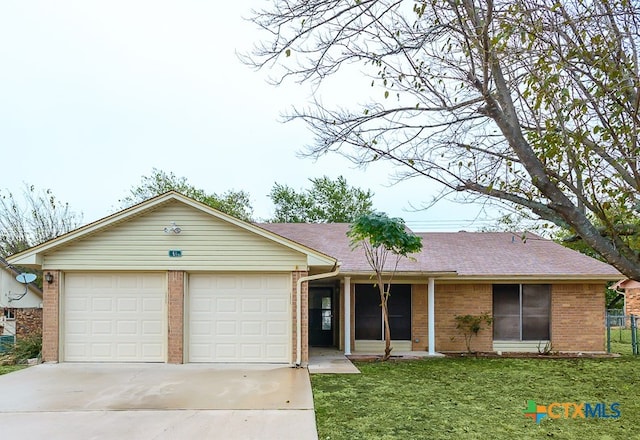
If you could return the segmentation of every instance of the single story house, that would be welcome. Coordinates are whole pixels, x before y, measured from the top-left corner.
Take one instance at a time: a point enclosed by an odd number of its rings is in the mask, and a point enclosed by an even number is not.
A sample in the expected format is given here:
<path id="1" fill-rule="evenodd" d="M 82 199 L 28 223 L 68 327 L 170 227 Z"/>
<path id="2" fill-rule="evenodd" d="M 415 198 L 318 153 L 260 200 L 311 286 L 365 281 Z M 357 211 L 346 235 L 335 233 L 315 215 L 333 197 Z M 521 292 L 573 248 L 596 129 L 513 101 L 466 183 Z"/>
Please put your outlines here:
<path id="1" fill-rule="evenodd" d="M 640 318 L 640 282 L 632 279 L 623 279 L 614 284 L 611 288 L 624 294 L 624 306 L 623 308 L 625 316 L 633 315 Z"/>
<path id="2" fill-rule="evenodd" d="M 253 224 L 242 221 L 174 192 L 168 192 L 8 258 L 11 264 L 38 267 L 51 276 L 44 286 L 43 361 L 69 362 L 256 362 L 306 364 L 310 346 L 334 346 L 345 352 L 382 352 L 382 321 L 378 296 L 361 249 L 352 250 L 346 235 L 348 224 Z M 455 315 L 490 312 L 495 320 L 492 328 L 481 332 L 473 346 L 480 351 L 534 351 L 549 341 L 554 351 L 604 352 L 605 282 L 621 278 L 613 267 L 534 235 L 528 235 L 526 240 L 510 233 L 458 233 L 422 233 L 424 249 L 411 260 L 402 260 L 392 285 L 389 306 L 394 351 L 409 350 L 435 352 L 464 351 L 464 340 L 455 327 Z"/>
<path id="3" fill-rule="evenodd" d="M 20 337 L 35 333 L 40 333 L 41 329 L 43 296 L 40 288 L 33 282 L 25 283 L 18 281 L 18 277 L 21 273 L 11 266 L 5 259 L 0 257 L 0 336 L 16 336 Z"/>

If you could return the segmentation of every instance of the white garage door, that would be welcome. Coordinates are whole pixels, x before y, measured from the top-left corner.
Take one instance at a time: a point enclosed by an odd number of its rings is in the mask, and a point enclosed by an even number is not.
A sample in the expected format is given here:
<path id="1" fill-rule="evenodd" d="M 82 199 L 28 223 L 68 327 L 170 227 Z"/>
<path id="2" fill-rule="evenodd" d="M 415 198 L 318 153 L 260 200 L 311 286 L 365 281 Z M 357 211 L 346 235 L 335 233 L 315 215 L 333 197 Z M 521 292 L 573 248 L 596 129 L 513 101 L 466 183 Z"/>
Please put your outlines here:
<path id="1" fill-rule="evenodd" d="M 189 362 L 244 362 L 285 363 L 290 362 L 291 352 L 291 279 L 290 275 L 226 275 L 194 274 L 189 277 Z"/>
<path id="2" fill-rule="evenodd" d="M 165 342 L 167 338 L 165 319 L 165 275 L 144 273 L 130 274 L 108 274 L 68 273 L 64 280 L 64 350 L 63 354 L 65 361 L 133 362 L 165 362 Z"/>

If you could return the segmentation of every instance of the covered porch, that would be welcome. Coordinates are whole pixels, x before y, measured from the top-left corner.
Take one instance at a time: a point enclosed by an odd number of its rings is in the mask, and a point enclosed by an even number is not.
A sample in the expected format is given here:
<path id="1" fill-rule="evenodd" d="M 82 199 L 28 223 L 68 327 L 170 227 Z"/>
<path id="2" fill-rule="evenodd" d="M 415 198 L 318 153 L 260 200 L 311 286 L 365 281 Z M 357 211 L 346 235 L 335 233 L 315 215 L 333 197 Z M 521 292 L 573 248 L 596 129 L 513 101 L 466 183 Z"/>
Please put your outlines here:
<path id="1" fill-rule="evenodd" d="M 346 356 L 355 355 L 378 355 L 384 351 L 384 337 L 378 289 L 367 276 L 344 276 L 343 277 L 309 284 L 309 345 L 311 352 L 318 348 L 337 349 Z M 401 279 L 393 284 L 389 304 L 389 315 L 393 350 L 392 356 L 411 356 L 416 357 L 441 356 L 436 352 L 435 309 L 435 276 L 419 280 Z"/>

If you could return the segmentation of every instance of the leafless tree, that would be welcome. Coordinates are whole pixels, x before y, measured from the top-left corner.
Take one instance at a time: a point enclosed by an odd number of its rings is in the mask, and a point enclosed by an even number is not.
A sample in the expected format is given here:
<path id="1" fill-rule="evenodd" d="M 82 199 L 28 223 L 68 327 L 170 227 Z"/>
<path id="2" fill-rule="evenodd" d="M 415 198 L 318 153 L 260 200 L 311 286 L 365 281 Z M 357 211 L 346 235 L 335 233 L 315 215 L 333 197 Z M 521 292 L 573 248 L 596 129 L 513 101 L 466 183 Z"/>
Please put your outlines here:
<path id="1" fill-rule="evenodd" d="M 39 244 L 68 232 L 78 227 L 82 221 L 82 216 L 70 210 L 68 203 L 62 203 L 55 197 L 50 189 L 38 190 L 33 186 L 25 186 L 23 193 L 23 200 L 19 200 L 10 192 L 0 193 L 0 256 L 5 257 Z"/>
<path id="2" fill-rule="evenodd" d="M 319 98 L 304 109 L 293 109 L 288 118 L 305 120 L 316 137 L 305 153 L 315 157 L 335 151 L 362 165 L 383 159 L 397 164 L 401 179 L 422 176 L 441 183 L 444 195 L 457 194 L 471 198 L 484 197 L 509 204 L 572 231 L 613 266 L 629 277 L 640 281 L 640 259 L 633 245 L 639 229 L 640 185 L 638 134 L 640 102 L 638 64 L 640 2 L 624 0 L 441 0 L 426 1 L 374 0 L 274 0 L 268 10 L 253 11 L 252 21 L 265 30 L 265 38 L 244 61 L 256 67 L 269 68 L 276 83 L 291 79 L 321 87 L 326 79 L 356 65 L 372 86 L 371 101 L 348 109 L 325 106 Z"/>

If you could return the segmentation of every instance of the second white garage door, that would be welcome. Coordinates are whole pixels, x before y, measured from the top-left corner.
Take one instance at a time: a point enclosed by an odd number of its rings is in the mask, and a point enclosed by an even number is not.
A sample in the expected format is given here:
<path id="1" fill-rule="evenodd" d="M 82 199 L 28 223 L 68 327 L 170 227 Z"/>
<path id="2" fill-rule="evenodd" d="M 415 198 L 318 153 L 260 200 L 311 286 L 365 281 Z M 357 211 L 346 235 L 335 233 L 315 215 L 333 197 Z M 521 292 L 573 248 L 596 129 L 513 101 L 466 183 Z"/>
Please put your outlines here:
<path id="1" fill-rule="evenodd" d="M 289 363 L 291 355 L 291 276 L 287 274 L 261 275 L 230 275 L 192 274 L 189 279 L 189 362 L 240 362 L 263 363 Z"/>

